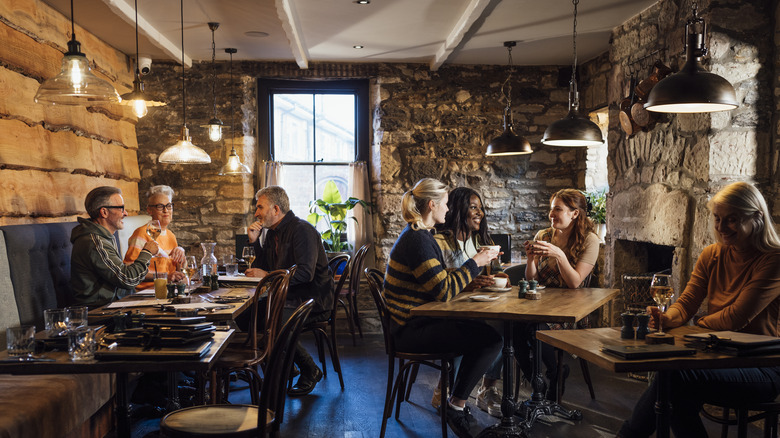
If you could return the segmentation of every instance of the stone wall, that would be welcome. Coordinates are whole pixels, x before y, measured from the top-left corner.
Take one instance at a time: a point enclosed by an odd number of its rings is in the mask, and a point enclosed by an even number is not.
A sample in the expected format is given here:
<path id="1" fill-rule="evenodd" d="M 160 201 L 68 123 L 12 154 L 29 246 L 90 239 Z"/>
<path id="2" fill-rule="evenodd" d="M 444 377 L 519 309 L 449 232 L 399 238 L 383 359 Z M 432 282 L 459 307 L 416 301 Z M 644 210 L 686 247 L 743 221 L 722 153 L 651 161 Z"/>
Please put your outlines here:
<path id="1" fill-rule="evenodd" d="M 777 204 L 777 153 L 770 127 L 773 123 L 774 89 L 773 81 L 774 47 L 765 35 L 774 31 L 770 2 L 698 1 L 700 12 L 707 22 L 709 55 L 703 60 L 707 68 L 724 77 L 734 85 L 740 105 L 736 110 L 718 113 L 661 115 L 653 129 L 628 137 L 618 126 L 618 103 L 628 92 L 627 66 L 630 61 L 659 49 L 665 49 L 660 59 L 677 71 L 685 60 L 681 54 L 685 20 L 691 15 L 691 2 L 686 0 L 662 0 L 614 30 L 610 54 L 611 68 L 608 89 L 610 112 L 609 153 L 608 157 L 610 193 L 608 200 L 607 283 L 619 286 L 621 273 L 613 269 L 620 254 L 615 243 L 620 239 L 674 247 L 673 273 L 677 288 L 686 283 L 695 262 L 703 247 L 713 242 L 709 232 L 709 216 L 705 203 L 721 187 L 733 181 L 742 180 L 754 183 L 760 188 L 769 202 Z"/>
<path id="2" fill-rule="evenodd" d="M 546 126 L 567 113 L 567 88 L 558 86 L 558 69 L 554 67 L 518 68 L 513 81 L 513 104 L 516 128 L 529 138 L 536 152 L 530 156 L 495 159 L 484 157 L 487 141 L 501 133 L 503 101 L 500 97 L 500 87 L 508 72 L 504 66 L 446 66 L 434 73 L 424 64 L 314 64 L 310 70 L 298 70 L 294 63 L 234 62 L 235 84 L 228 84 L 228 64 L 218 62 L 218 115 L 224 123 L 230 124 L 230 95 L 235 99 L 235 136 L 238 151 L 245 163 L 252 163 L 256 157 L 257 113 L 255 78 L 370 78 L 372 138 L 370 156 L 372 199 L 378 207 L 374 220 L 377 265 L 383 268 L 391 247 L 404 224 L 399 212 L 401 195 L 422 177 L 438 178 L 453 187 L 467 184 L 483 194 L 491 231 L 512 234 L 515 258 L 520 255 L 521 243 L 547 224 L 548 197 L 556 190 L 566 187 L 584 188 L 585 149 L 541 147 L 539 142 Z M 154 71 L 147 79 L 147 89 L 163 96 L 169 106 L 153 109 L 138 123 L 139 161 L 142 177 L 139 189 L 143 192 L 152 184 L 168 184 L 177 191 L 175 219 L 171 227 L 185 247 L 200 254 L 196 244 L 202 240 L 217 240 L 219 255 L 232 251 L 234 233 L 246 226 L 251 217 L 253 198 L 258 182 L 257 171 L 253 177 L 221 177 L 217 175 L 229 148 L 213 144 L 199 126 L 212 117 L 211 63 L 196 64 L 185 72 L 187 88 L 187 116 L 193 143 L 210 152 L 212 165 L 159 165 L 156 160 L 162 150 L 176 141 L 182 121 L 180 66 L 156 62 Z"/>
<path id="3" fill-rule="evenodd" d="M 76 216 L 84 214 L 84 198 L 92 188 L 103 185 L 122 188 L 127 210 L 138 211 L 137 183 L 139 179 L 135 125 L 136 120 L 128 108 L 120 105 L 52 106 L 34 103 L 34 97 L 41 82 L 58 74 L 71 30 L 70 21 L 43 2 L 36 0 L 0 2 L 0 98 L 0 225 L 24 223 L 74 221 Z M 133 77 L 126 56 L 76 26 L 76 36 L 96 75 L 112 83 L 120 93 L 131 91 Z"/>

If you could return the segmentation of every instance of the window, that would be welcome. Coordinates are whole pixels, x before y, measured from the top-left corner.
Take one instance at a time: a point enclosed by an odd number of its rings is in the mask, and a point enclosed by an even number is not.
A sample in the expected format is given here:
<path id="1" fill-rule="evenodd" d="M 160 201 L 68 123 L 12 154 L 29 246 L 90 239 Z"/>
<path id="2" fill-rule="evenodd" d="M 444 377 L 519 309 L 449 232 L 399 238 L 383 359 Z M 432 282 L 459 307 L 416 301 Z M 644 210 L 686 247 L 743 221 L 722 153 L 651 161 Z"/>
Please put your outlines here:
<path id="1" fill-rule="evenodd" d="M 368 80 L 315 81 L 258 79 L 258 88 L 260 145 L 259 150 L 260 160 L 273 160 L 284 164 L 279 183 L 288 192 L 293 212 L 304 219 L 308 214 L 310 201 L 322 197 L 323 189 L 327 180 L 334 180 L 343 197 L 347 198 L 351 192 L 349 163 L 356 161 L 366 161 L 368 153 Z"/>

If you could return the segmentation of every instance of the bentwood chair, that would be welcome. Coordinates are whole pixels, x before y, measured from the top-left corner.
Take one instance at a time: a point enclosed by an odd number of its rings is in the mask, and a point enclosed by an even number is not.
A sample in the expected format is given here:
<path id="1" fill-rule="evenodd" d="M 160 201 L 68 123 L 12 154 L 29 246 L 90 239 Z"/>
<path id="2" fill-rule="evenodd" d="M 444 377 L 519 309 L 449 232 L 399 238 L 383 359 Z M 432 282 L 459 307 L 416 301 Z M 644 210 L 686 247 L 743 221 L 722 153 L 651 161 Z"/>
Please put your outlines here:
<path id="1" fill-rule="evenodd" d="M 226 404 L 197 406 L 181 409 L 168 414 L 160 422 L 160 436 L 172 438 L 218 437 L 222 438 L 278 436 L 283 417 L 284 405 L 286 397 L 286 382 L 290 372 L 300 331 L 315 302 L 311 299 L 299 306 L 279 332 L 267 361 L 258 405 L 234 405 Z"/>
<path id="2" fill-rule="evenodd" d="M 252 399 L 252 403 L 258 404 L 257 396 L 261 379 L 256 368 L 263 363 L 271 352 L 277 335 L 283 323 L 282 318 L 282 311 L 285 303 L 290 280 L 297 268 L 293 266 L 290 270 L 278 270 L 270 272 L 259 282 L 253 299 L 249 331 L 245 337 L 239 335 L 237 341 L 231 343 L 218 360 L 214 367 L 213 378 L 212 400 L 227 402 L 230 378 L 231 373 L 238 372 L 245 376 L 250 385 Z M 263 293 L 267 293 L 265 300 L 260 299 Z M 260 312 L 261 302 L 265 304 L 264 308 Z"/>
<path id="3" fill-rule="evenodd" d="M 333 291 L 333 302 L 328 320 L 324 321 L 307 323 L 301 332 L 312 332 L 315 340 L 322 369 L 325 377 L 327 377 L 327 370 L 325 364 L 325 357 L 323 343 L 328 349 L 334 370 L 337 372 L 342 390 L 344 389 L 344 381 L 337 348 L 336 323 L 336 315 L 338 307 L 339 293 L 343 287 L 348 275 L 350 256 L 347 254 L 338 254 L 329 261 L 329 266 L 334 277 L 343 266 L 343 272 L 336 282 L 336 285 Z M 330 328 L 330 335 L 327 333 Z"/>
<path id="4" fill-rule="evenodd" d="M 344 310 L 347 318 L 349 328 L 353 342 L 353 346 L 356 346 L 356 342 L 355 331 L 357 330 L 361 339 L 363 338 L 357 303 L 357 297 L 360 287 L 360 279 L 363 273 L 363 266 L 370 244 L 365 244 L 355 252 L 349 267 L 349 281 L 347 289 L 339 289 L 338 301 Z"/>
<path id="5" fill-rule="evenodd" d="M 716 417 L 703 408 L 701 412 L 704 417 L 717 423 L 722 425 L 721 438 L 728 438 L 728 427 L 731 425 L 737 425 L 737 438 L 746 438 L 748 424 L 762 419 L 764 420 L 764 438 L 778 438 L 778 415 L 780 412 L 780 399 L 775 401 L 762 403 L 732 404 L 727 405 L 715 404 L 710 405 L 722 408 L 722 417 Z M 732 410 L 735 414 L 735 418 L 731 418 L 730 413 Z"/>
<path id="6" fill-rule="evenodd" d="M 408 385 L 409 372 L 414 366 L 422 364 L 439 370 L 441 374 L 440 383 L 441 394 L 447 394 L 448 377 L 450 370 L 450 363 L 456 355 L 444 353 L 411 353 L 398 351 L 395 346 L 393 336 L 390 330 L 390 318 L 386 302 L 383 295 L 383 273 L 377 269 L 367 268 L 365 272 L 367 278 L 369 289 L 374 299 L 382 326 L 386 352 L 388 356 L 388 369 L 387 386 L 380 437 L 384 438 L 388 418 L 392 415 L 393 403 L 396 403 L 396 421 L 399 417 L 401 404 L 405 400 L 404 392 Z M 446 418 L 447 404 L 446 397 L 443 395 L 440 411 L 441 418 L 442 436 L 447 438 L 447 423 Z M 399 370 L 394 380 L 394 367 L 396 358 L 398 360 Z"/>

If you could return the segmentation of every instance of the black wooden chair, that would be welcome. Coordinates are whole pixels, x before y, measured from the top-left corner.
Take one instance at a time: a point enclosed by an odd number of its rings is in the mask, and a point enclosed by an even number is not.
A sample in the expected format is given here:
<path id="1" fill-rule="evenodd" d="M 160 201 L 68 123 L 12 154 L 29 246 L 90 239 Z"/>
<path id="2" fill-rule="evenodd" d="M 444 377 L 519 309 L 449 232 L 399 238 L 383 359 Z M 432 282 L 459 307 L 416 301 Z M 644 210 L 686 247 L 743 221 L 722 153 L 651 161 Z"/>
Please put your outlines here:
<path id="1" fill-rule="evenodd" d="M 776 400 L 771 402 L 758 403 L 719 405 L 721 404 L 709 405 L 722 408 L 722 415 L 719 417 L 713 415 L 703 408 L 702 415 L 706 418 L 722 425 L 721 438 L 728 438 L 728 427 L 732 425 L 737 425 L 737 438 L 746 438 L 748 424 L 759 420 L 764 420 L 764 438 L 778 438 L 778 415 L 780 412 L 780 401 Z M 729 414 L 734 411 L 734 418 Z"/>
<path id="2" fill-rule="evenodd" d="M 277 436 L 283 419 L 284 405 L 287 391 L 286 384 L 291 368 L 295 351 L 295 345 L 305 321 L 315 302 L 311 299 L 300 306 L 281 329 L 268 359 L 259 399 L 259 405 L 232 405 L 228 404 L 196 406 L 182 409 L 169 413 L 160 422 L 160 436 L 171 438 L 219 437 L 264 437 L 268 435 Z M 249 418 L 257 420 L 248 422 Z"/>
<path id="3" fill-rule="evenodd" d="M 388 356 L 388 368 L 387 387 L 380 434 L 380 438 L 384 437 L 388 419 L 392 414 L 394 401 L 396 405 L 396 420 L 398 420 L 402 401 L 404 401 L 410 370 L 416 365 L 425 365 L 441 371 L 440 386 L 442 401 L 440 410 L 442 431 L 442 436 L 447 438 L 447 423 L 446 419 L 447 403 L 446 399 L 448 378 L 450 367 L 450 363 L 456 355 L 443 353 L 432 354 L 410 353 L 398 351 L 395 347 L 394 340 L 390 330 L 390 318 L 385 300 L 382 293 L 383 289 L 384 276 L 381 271 L 368 267 L 365 271 L 368 282 L 369 289 L 374 299 L 382 326 L 386 352 Z M 399 370 L 394 380 L 394 367 L 396 358 L 398 360 Z"/>
<path id="4" fill-rule="evenodd" d="M 354 253 L 349 268 L 349 281 L 347 288 L 342 287 L 337 295 L 339 303 L 345 311 L 349 329 L 353 340 L 353 346 L 356 346 L 356 329 L 361 339 L 363 338 L 362 331 L 357 303 L 357 297 L 360 287 L 360 280 L 362 276 L 364 263 L 370 244 L 365 244 Z"/>
<path id="5" fill-rule="evenodd" d="M 336 323 L 336 315 L 338 307 L 339 295 L 348 276 L 350 265 L 350 256 L 347 254 L 340 254 L 333 257 L 329 262 L 329 266 L 334 277 L 341 267 L 344 267 L 343 272 L 336 282 L 334 290 L 333 302 L 330 314 L 328 320 L 324 321 L 308 323 L 304 326 L 302 332 L 312 332 L 314 336 L 319 358 L 324 375 L 327 379 L 327 372 L 324 351 L 324 346 L 327 346 L 331 359 L 332 364 L 339 377 L 341 389 L 344 390 L 344 381 L 337 348 Z M 328 333 L 329 328 L 330 336 Z"/>

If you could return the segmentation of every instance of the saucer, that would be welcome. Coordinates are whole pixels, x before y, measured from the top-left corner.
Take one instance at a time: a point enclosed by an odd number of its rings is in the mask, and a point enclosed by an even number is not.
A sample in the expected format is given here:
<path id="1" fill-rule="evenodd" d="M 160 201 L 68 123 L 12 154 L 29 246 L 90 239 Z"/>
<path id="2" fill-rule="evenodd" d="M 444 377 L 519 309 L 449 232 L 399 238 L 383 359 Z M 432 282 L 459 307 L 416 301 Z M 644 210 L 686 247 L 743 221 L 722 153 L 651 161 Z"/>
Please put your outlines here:
<path id="1" fill-rule="evenodd" d="M 484 302 L 489 302 L 497 300 L 501 297 L 498 296 L 482 295 L 473 295 L 475 296 L 470 296 L 469 299 L 473 301 Z"/>
<path id="2" fill-rule="evenodd" d="M 507 292 L 512 290 L 512 286 L 503 287 L 491 286 L 487 286 L 489 287 L 484 287 L 479 290 L 481 290 L 493 292 Z"/>

